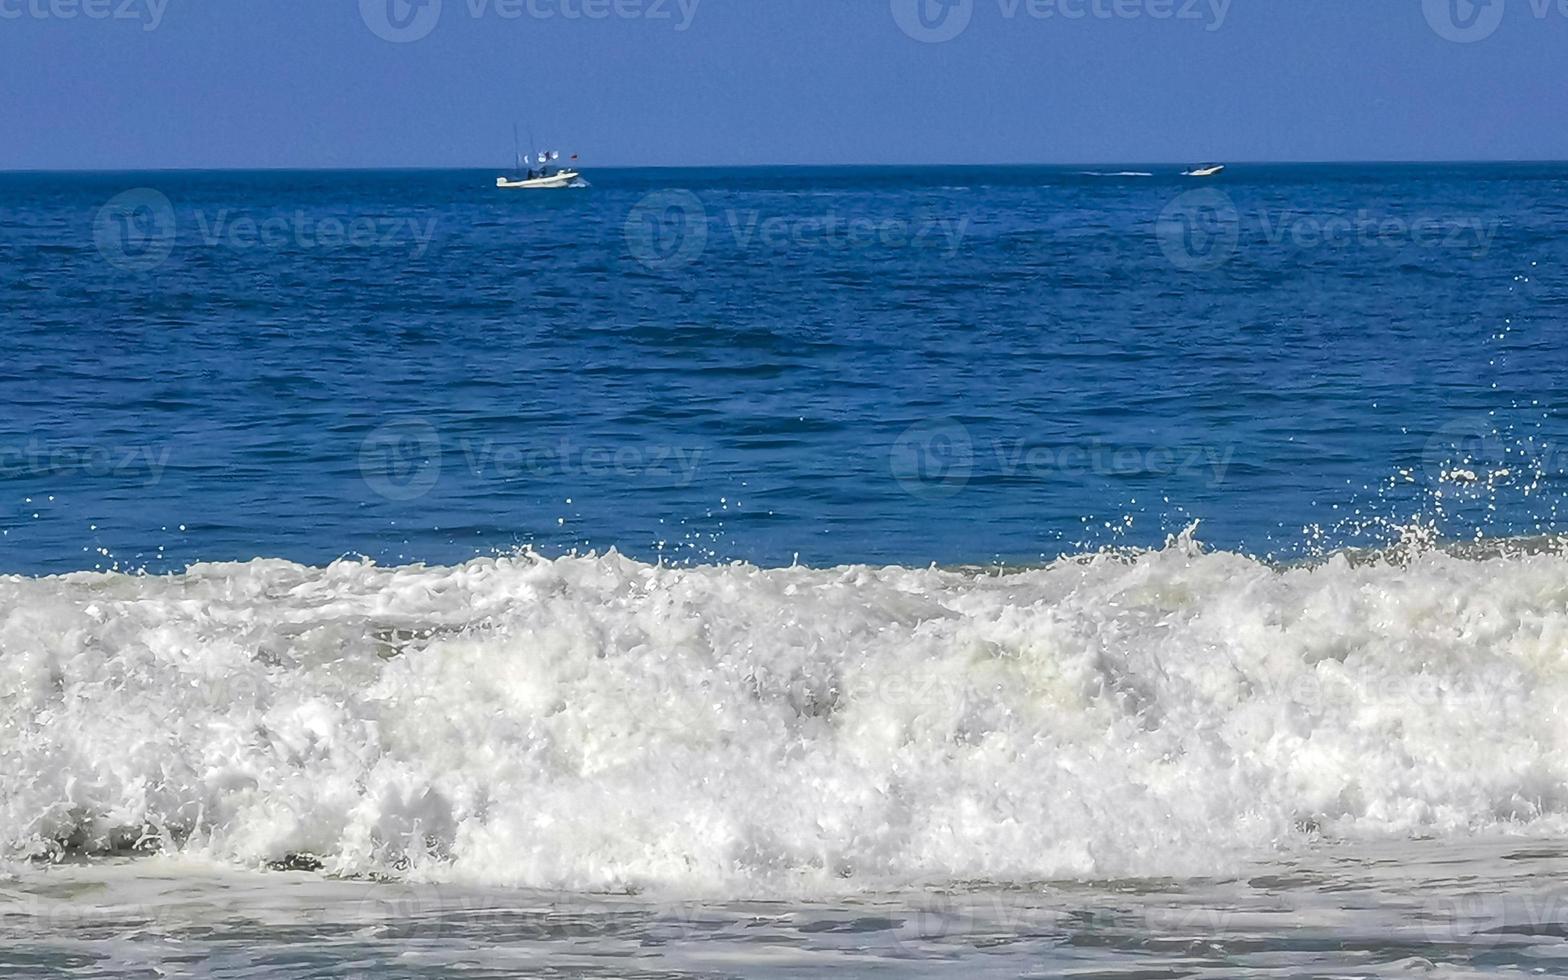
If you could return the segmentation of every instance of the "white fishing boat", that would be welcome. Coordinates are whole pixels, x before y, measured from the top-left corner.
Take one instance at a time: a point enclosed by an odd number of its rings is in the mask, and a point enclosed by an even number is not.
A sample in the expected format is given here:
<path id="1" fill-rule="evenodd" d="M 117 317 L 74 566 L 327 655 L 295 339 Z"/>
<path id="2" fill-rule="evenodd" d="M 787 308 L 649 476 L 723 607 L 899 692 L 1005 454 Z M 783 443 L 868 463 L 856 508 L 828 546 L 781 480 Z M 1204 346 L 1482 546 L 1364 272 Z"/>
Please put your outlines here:
<path id="1" fill-rule="evenodd" d="M 1225 170 L 1225 165 L 1203 165 L 1195 168 L 1189 171 L 1184 172 L 1183 176 L 1192 177 L 1209 177 L 1218 175 Z"/>
<path id="2" fill-rule="evenodd" d="M 573 165 L 558 166 L 561 156 L 559 151 L 530 152 L 528 156 L 521 155 L 519 143 L 516 148 L 516 173 L 497 177 L 496 186 L 500 189 L 561 189 L 586 185 L 581 178 L 581 173 Z M 514 125 L 514 144 L 517 143 L 517 133 Z M 569 161 L 576 161 L 577 155 L 573 154 Z"/>

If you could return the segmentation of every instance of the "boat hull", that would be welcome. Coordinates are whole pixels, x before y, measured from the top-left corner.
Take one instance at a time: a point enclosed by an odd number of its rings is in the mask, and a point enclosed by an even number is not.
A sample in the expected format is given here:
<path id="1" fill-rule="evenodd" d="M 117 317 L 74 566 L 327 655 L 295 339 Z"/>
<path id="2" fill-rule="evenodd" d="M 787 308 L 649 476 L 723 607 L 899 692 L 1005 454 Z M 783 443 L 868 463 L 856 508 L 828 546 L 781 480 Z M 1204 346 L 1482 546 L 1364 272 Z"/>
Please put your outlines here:
<path id="1" fill-rule="evenodd" d="M 544 177 L 528 179 L 518 179 L 503 177 L 498 177 L 496 183 L 497 188 L 504 189 L 560 189 L 569 187 L 580 176 L 580 172 L 567 170 Z"/>

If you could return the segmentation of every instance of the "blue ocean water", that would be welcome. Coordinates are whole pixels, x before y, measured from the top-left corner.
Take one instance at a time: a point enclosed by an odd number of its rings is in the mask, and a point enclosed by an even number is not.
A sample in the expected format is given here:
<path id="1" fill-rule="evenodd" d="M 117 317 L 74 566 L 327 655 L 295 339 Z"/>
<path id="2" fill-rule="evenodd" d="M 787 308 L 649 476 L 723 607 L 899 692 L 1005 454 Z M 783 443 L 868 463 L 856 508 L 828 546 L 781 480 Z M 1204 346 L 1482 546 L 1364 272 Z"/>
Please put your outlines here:
<path id="1" fill-rule="evenodd" d="M 1558 338 L 1568 293 L 1568 165 L 1237 166 L 1211 182 L 1179 177 L 1179 166 L 592 171 L 586 188 L 558 193 L 498 192 L 490 172 L 0 174 L 0 275 L 7 352 L 0 410 L 0 570 L 33 574 L 99 568 L 177 571 L 196 561 L 281 557 L 318 565 L 344 555 L 443 563 L 530 546 L 546 554 L 608 549 L 669 562 L 1029 564 L 1105 544 L 1157 544 L 1196 520 L 1206 544 L 1274 556 L 1387 540 L 1390 526 L 1431 522 L 1442 536 L 1535 534 L 1555 528 L 1566 353 Z M 1466 457 L 1491 464 L 1476 480 L 1433 498 Z"/>
<path id="2" fill-rule="evenodd" d="M 501 192 L 489 172 L 0 174 L 0 788 L 0 972 L 45 977 L 977 976 L 1454 977 L 1565 972 L 1568 909 L 1560 886 L 1568 828 L 1568 562 L 1562 532 L 1568 165 L 1237 166 L 1207 181 L 1170 166 L 597 171 L 573 191 Z"/>

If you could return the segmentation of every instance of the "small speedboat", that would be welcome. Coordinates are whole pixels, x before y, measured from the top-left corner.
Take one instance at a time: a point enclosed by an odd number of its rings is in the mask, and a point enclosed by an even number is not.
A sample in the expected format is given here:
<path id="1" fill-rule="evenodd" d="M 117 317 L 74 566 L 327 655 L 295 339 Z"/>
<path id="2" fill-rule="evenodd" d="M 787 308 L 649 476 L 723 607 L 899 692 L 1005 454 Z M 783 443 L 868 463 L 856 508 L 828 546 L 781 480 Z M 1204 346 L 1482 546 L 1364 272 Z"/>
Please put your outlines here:
<path id="1" fill-rule="evenodd" d="M 1183 176 L 1192 177 L 1210 177 L 1218 175 L 1225 170 L 1225 165 L 1203 165 L 1183 173 Z"/>
<path id="2" fill-rule="evenodd" d="M 580 172 L 569 169 L 563 169 L 530 177 L 526 176 L 511 177 L 501 176 L 496 179 L 496 187 L 506 189 L 559 189 L 569 187 L 581 177 Z"/>

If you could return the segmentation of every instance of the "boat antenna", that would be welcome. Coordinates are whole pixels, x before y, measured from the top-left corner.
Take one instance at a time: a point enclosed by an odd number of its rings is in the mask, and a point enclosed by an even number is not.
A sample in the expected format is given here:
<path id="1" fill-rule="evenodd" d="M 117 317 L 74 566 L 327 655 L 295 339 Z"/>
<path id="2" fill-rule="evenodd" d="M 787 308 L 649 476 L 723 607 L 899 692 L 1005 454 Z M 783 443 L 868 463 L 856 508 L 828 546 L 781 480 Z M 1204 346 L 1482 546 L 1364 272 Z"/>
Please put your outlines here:
<path id="1" fill-rule="evenodd" d="M 514 164 L 519 172 L 521 172 L 521 156 L 518 129 L 518 125 L 514 122 Z"/>

